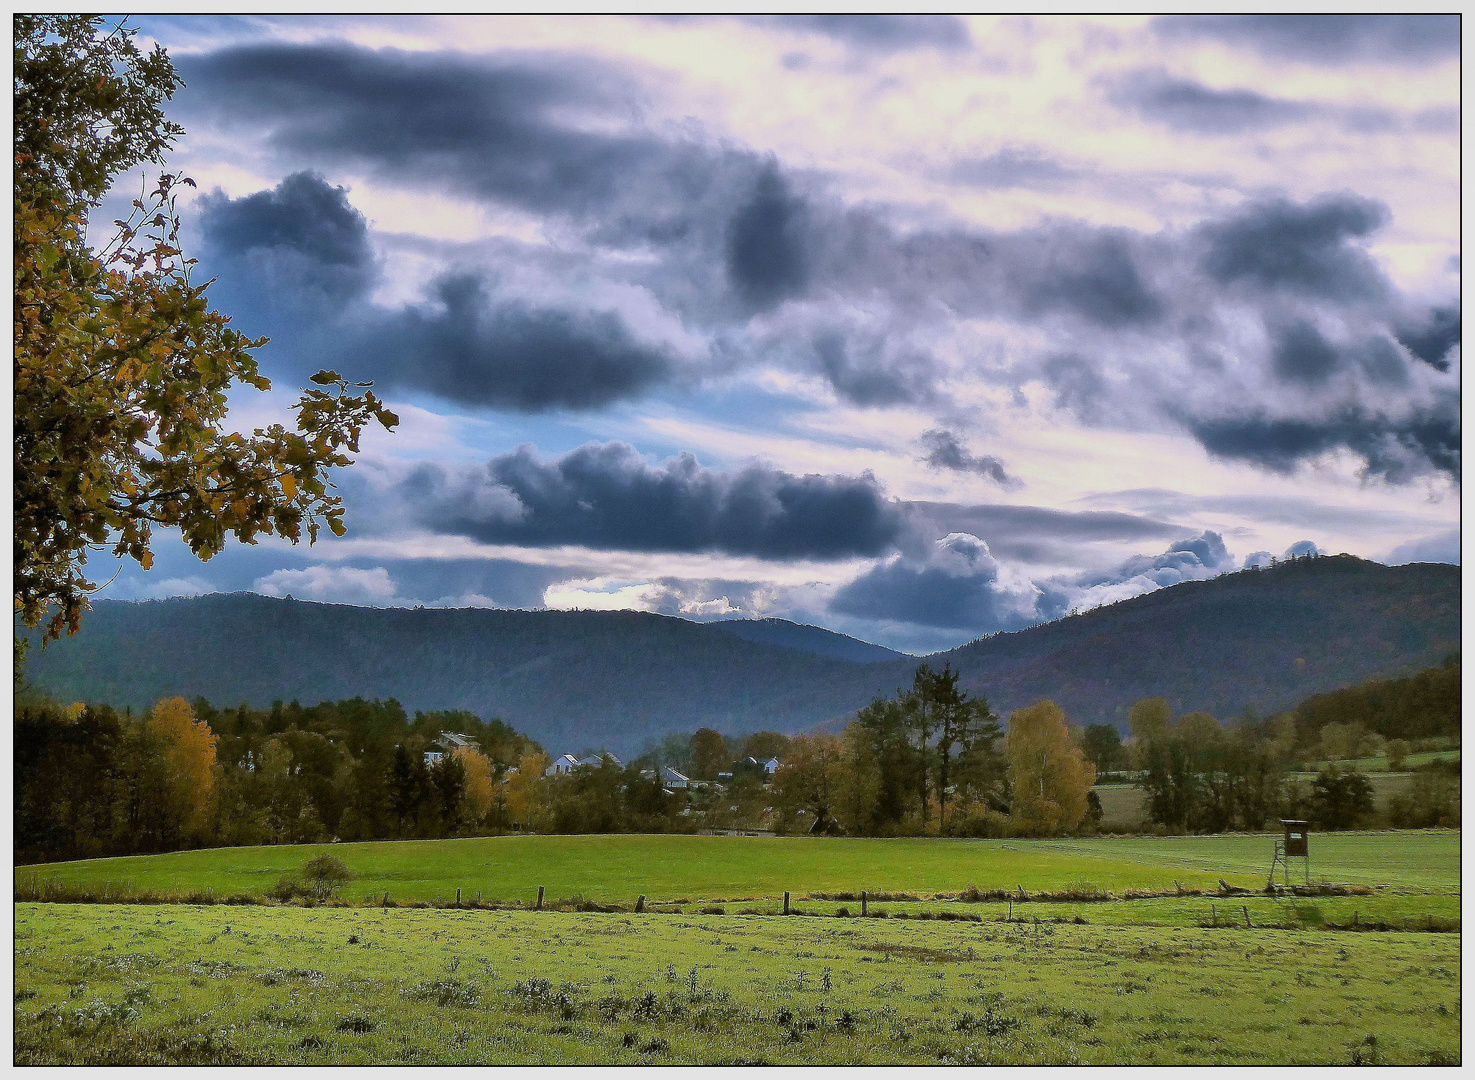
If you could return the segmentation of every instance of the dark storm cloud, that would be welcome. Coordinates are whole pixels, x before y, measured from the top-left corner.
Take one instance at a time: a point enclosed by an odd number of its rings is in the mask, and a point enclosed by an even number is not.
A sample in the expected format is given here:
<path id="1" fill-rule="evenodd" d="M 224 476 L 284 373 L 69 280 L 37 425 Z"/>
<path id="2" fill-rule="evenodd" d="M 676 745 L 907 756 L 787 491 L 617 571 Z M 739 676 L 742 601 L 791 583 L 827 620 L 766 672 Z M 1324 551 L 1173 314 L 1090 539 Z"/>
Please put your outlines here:
<path id="1" fill-rule="evenodd" d="M 1301 320 L 1293 323 L 1280 334 L 1273 351 L 1273 363 L 1276 373 L 1284 380 L 1313 384 L 1323 382 L 1339 365 L 1338 351 L 1308 322 Z"/>
<path id="2" fill-rule="evenodd" d="M 558 408 L 589 409 L 637 395 L 670 379 L 673 362 L 660 351 L 635 340 L 621 319 L 611 313 L 558 310 L 493 296 L 487 282 L 474 274 L 449 274 L 433 284 L 433 302 L 384 313 L 364 327 L 356 345 L 375 354 L 369 368 L 391 384 L 424 389 L 451 400 L 530 411 Z"/>
<path id="3" fill-rule="evenodd" d="M 259 320 L 275 333 L 280 319 L 287 339 L 312 366 L 332 365 L 392 387 L 424 390 L 451 400 L 526 411 L 593 408 L 636 395 L 671 379 L 673 362 L 661 350 L 636 341 L 622 321 L 612 313 L 557 309 L 499 296 L 483 275 L 470 272 L 445 274 L 431 283 L 429 302 L 392 309 L 372 304 L 364 298 L 378 273 L 363 216 L 349 204 L 346 191 L 309 172 L 288 176 L 277 188 L 231 201 L 218 193 L 205 199 L 201 217 L 207 267 L 220 278 L 213 296 L 240 303 L 249 329 Z"/>
<path id="4" fill-rule="evenodd" d="M 973 534 L 954 533 L 937 542 L 926 555 L 904 554 L 871 569 L 840 588 L 831 599 L 830 610 L 835 614 L 940 628 L 968 630 L 976 634 L 1018 629 L 1064 615 L 1071 609 L 1121 597 L 1123 587 L 1131 594 L 1213 576 L 1236 567 L 1218 532 L 1206 532 L 1177 542 L 1160 555 L 1137 555 L 1105 570 L 1028 581 L 1006 575 L 991 552 L 991 545 Z"/>
<path id="5" fill-rule="evenodd" d="M 590 59 L 479 60 L 456 54 L 375 51 L 344 44 L 297 45 L 272 43 L 232 47 L 177 62 L 189 88 L 180 105 L 260 127 L 273 147 L 319 160 L 366 165 L 386 175 L 449 182 L 461 190 L 536 209 L 580 212 L 612 202 L 620 185 L 636 174 L 666 190 L 701 177 L 691 175 L 693 149 L 637 135 L 582 130 L 569 114 L 599 115 L 634 107 L 634 92 L 626 78 Z"/>
<path id="6" fill-rule="evenodd" d="M 431 527 L 485 541 L 541 546 L 575 545 L 614 550 L 712 552 L 780 559 L 830 559 L 880 554 L 892 548 L 905 531 L 905 516 L 872 476 L 793 475 L 759 463 L 726 473 L 703 467 L 689 452 L 652 467 L 634 448 L 622 443 L 592 443 L 545 462 L 528 445 L 491 460 L 484 477 L 458 480 L 431 466 L 422 470 L 404 485 L 403 496 L 421 506 Z"/>
<path id="7" fill-rule="evenodd" d="M 1320 196 L 1300 205 L 1285 199 L 1262 200 L 1241 208 L 1223 220 L 1203 226 L 1202 235 L 1208 245 L 1201 266 L 1214 280 L 1226 284 L 1246 281 L 1267 288 L 1334 300 L 1383 297 L 1391 287 L 1368 253 L 1351 242 L 1371 234 L 1388 221 L 1388 208 L 1375 201 L 1345 192 Z"/>
<path id="8" fill-rule="evenodd" d="M 1088 234 L 1083 231 L 1069 230 L 1063 232 L 1038 277 L 1026 293 L 1026 310 L 1042 311 L 1062 308 L 1072 310 L 1103 326 L 1125 326 L 1150 322 L 1158 318 L 1163 310 L 1162 301 L 1144 282 L 1130 248 L 1127 236 L 1116 230 L 1093 230 Z"/>
<path id="9" fill-rule="evenodd" d="M 934 399 L 937 367 L 927 355 L 916 352 L 888 350 L 886 340 L 858 335 L 851 337 L 837 331 L 826 331 L 814 336 L 813 351 L 816 370 L 823 374 L 839 397 L 860 406 L 882 406 L 912 403 L 924 403 Z"/>
<path id="10" fill-rule="evenodd" d="M 229 277 L 228 287 L 248 289 L 260 297 L 306 307 L 341 304 L 365 294 L 377 279 L 378 269 L 364 216 L 350 204 L 345 188 L 332 186 L 318 174 L 302 171 L 288 176 L 275 188 L 232 200 L 217 190 L 201 199 L 201 225 L 205 240 L 204 259 Z"/>
<path id="11" fill-rule="evenodd" d="M 804 241 L 806 206 L 802 199 L 794 198 L 776 167 L 770 167 L 759 176 L 750 201 L 735 213 L 728 227 L 726 257 L 728 274 L 737 292 L 756 308 L 763 309 L 801 294 L 808 281 L 807 254 Z"/>
<path id="12" fill-rule="evenodd" d="M 1414 356 L 1442 372 L 1449 371 L 1448 352 L 1461 341 L 1461 311 L 1458 305 L 1444 307 L 1435 307 L 1422 318 L 1405 322 L 1397 331 L 1398 339 Z"/>
<path id="13" fill-rule="evenodd" d="M 1458 14 L 1368 15 L 1324 14 L 1257 14 L 1253 15 L 1166 16 L 1155 19 L 1153 25 L 1158 34 L 1171 39 L 1209 39 L 1249 47 L 1277 59 L 1327 64 L 1366 60 L 1397 64 L 1435 62 L 1458 58 L 1460 46 L 1460 18 Z"/>
<path id="14" fill-rule="evenodd" d="M 996 457 L 989 455 L 973 455 L 953 432 L 943 429 L 934 429 L 923 432 L 921 441 L 926 452 L 922 460 L 932 468 L 971 473 L 991 479 L 1002 487 L 1008 488 L 1017 486 L 1019 482 L 1009 475 L 1003 462 Z"/>
<path id="15" fill-rule="evenodd" d="M 1038 621 L 1030 595 L 1021 611 L 1020 598 L 1000 582 L 1000 568 L 985 542 L 972 535 L 954 534 L 938 542 L 935 551 L 926 559 L 903 557 L 878 565 L 840 588 L 831 599 L 829 609 L 836 614 L 940 628 L 970 630 L 979 633 L 1021 628 Z"/>
<path id="16" fill-rule="evenodd" d="M 1367 474 L 1400 483 L 1427 471 L 1429 467 L 1459 480 L 1461 451 L 1458 399 L 1442 400 L 1440 407 L 1406 418 L 1388 418 L 1351 408 L 1322 419 L 1275 418 L 1259 414 L 1220 418 L 1189 418 L 1185 424 L 1210 454 L 1223 458 L 1247 461 L 1275 472 L 1290 473 L 1304 460 L 1335 449 L 1350 449 L 1365 461 Z"/>
<path id="17" fill-rule="evenodd" d="M 774 362 L 823 376 L 841 399 L 866 407 L 942 403 L 960 366 L 939 343 L 968 320 L 1003 323 L 1048 336 L 985 375 L 1017 388 L 1041 381 L 1086 424 L 1178 422 L 1213 450 L 1273 467 L 1337 444 L 1374 456 L 1370 469 L 1389 478 L 1452 468 L 1447 445 L 1459 416 L 1424 396 L 1390 400 L 1391 387 L 1414 384 L 1394 333 L 1427 363 L 1452 335 L 1447 321 L 1419 322 L 1365 248 L 1389 214 L 1380 203 L 1343 191 L 1302 202 L 1264 197 L 1192 228 L 1149 233 L 1051 219 L 1011 232 L 944 223 L 903 228 L 884 206 L 843 204 L 818 176 L 791 171 L 769 156 L 640 127 L 635 74 L 598 63 L 545 54 L 411 54 L 338 45 L 270 45 L 228 49 L 187 60 L 194 106 L 262 136 L 295 168 L 305 159 L 520 207 L 549 227 L 559 245 L 497 241 L 458 250 L 454 257 L 481 261 L 432 279 L 425 302 L 391 309 L 354 296 L 373 269 L 362 261 L 361 221 L 338 189 L 296 174 L 281 188 L 214 211 L 215 251 L 242 250 L 240 278 L 277 291 L 283 312 L 321 295 L 325 318 L 297 320 L 302 355 L 357 356 L 372 377 L 469 402 L 516 409 L 595 408 L 705 374 L 701 357 L 678 361 L 668 345 L 645 342 L 620 315 L 526 295 L 531 280 L 568 278 L 569 268 L 620 293 L 641 289 L 724 369 Z M 1249 420 L 1224 418 L 1203 364 L 1189 378 L 1174 368 L 1181 356 L 1221 355 Z M 997 177 L 1047 168 L 1021 154 L 987 163 Z M 1239 450 L 1244 425 L 1271 424 L 1271 448 Z M 315 266 L 324 279 L 316 289 L 295 285 Z M 1404 416 L 1381 434 L 1371 430 L 1383 416 Z M 1340 397 L 1320 400 L 1335 371 Z"/>
<path id="18" fill-rule="evenodd" d="M 1107 83 L 1107 97 L 1114 104 L 1181 131 L 1216 135 L 1235 134 L 1248 130 L 1272 127 L 1308 118 L 1316 111 L 1307 104 L 1271 97 L 1249 89 L 1215 89 L 1187 79 L 1176 78 L 1161 70 L 1138 70 L 1115 77 Z"/>

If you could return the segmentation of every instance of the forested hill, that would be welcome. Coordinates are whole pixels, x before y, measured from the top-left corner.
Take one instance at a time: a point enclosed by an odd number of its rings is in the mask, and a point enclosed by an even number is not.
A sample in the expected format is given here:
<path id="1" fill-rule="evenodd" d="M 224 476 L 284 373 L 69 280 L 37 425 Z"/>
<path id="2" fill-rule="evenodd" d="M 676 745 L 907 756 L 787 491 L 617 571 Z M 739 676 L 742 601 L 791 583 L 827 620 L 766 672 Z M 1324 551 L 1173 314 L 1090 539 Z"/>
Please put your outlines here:
<path id="1" fill-rule="evenodd" d="M 708 726 L 735 733 L 765 728 L 801 730 L 895 688 L 895 673 L 792 645 L 818 638 L 832 652 L 843 636 L 790 624 L 789 645 L 749 640 L 717 624 L 636 612 L 359 608 L 237 593 L 148 602 L 98 602 L 76 638 L 30 649 L 26 675 L 60 697 L 142 707 L 164 694 L 202 695 L 214 703 L 265 705 L 276 699 L 310 702 L 351 697 L 396 698 L 409 710 L 465 708 L 483 717 L 497 716 L 540 741 L 552 753 L 602 746 L 624 753 L 639 750 L 648 738 Z"/>
<path id="2" fill-rule="evenodd" d="M 1017 633 L 997 635 L 932 658 L 933 663 L 948 661 L 963 672 L 967 688 L 1006 708 L 1050 696 L 1076 721 L 1124 724 L 1126 707 L 1144 696 L 1165 695 L 1177 710 L 1205 710 L 1225 719 L 1292 708 L 1304 697 L 1372 679 L 1406 676 L 1437 664 L 1460 647 L 1460 569 L 1448 564 L 1414 564 L 1390 567 L 1346 555 L 1298 560 L 1182 584 Z"/>
<path id="3" fill-rule="evenodd" d="M 218 704 L 396 697 L 408 710 L 461 708 L 506 721 L 558 752 L 600 745 L 626 753 L 665 733 L 711 726 L 733 734 L 759 729 L 802 730 L 836 719 L 911 680 L 911 657 L 863 663 L 863 643 L 792 624 L 697 623 L 645 613 L 354 608 L 240 594 L 138 603 L 98 602 L 77 637 L 30 651 L 26 675 L 61 698 L 141 707 L 164 695 L 203 696 Z M 1459 648 L 1459 568 L 1436 563 L 1389 567 L 1348 557 L 1330 557 L 1187 583 L 1018 633 L 997 635 L 928 659 L 937 667 L 950 660 L 970 688 L 1003 711 L 1050 696 L 1077 722 L 1122 722 L 1127 705 L 1140 697 L 1163 694 L 1179 709 L 1205 709 L 1223 718 L 1292 707 L 1307 696 L 1368 680 L 1404 676 L 1434 665 Z"/>

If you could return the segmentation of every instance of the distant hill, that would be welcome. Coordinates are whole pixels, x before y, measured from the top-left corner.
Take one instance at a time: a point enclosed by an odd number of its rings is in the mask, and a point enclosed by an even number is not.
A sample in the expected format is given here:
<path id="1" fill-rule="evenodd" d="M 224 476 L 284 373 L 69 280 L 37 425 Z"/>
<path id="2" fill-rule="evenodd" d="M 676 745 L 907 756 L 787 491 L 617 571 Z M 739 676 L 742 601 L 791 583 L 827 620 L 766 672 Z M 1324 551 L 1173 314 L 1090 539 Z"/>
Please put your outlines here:
<path id="1" fill-rule="evenodd" d="M 905 654 L 829 630 L 805 624 L 798 624 L 776 618 L 719 621 L 709 624 L 748 641 L 778 645 L 819 655 L 860 663 L 871 663 L 907 658 Z"/>
<path id="2" fill-rule="evenodd" d="M 930 659 L 934 663 L 951 660 L 968 688 L 1009 709 L 1045 696 L 1057 701 L 1074 721 L 1125 724 L 1126 707 L 1144 696 L 1165 695 L 1177 710 L 1205 710 L 1225 719 L 1292 708 L 1306 696 L 1369 680 L 1406 676 L 1437 664 L 1460 647 L 1460 569 L 1448 564 L 1409 564 L 1394 568 L 1344 555 L 1306 559 L 1185 583 L 1020 632 L 993 636 Z"/>
<path id="3" fill-rule="evenodd" d="M 464 708 L 485 717 L 498 716 L 555 752 L 596 744 L 627 753 L 666 733 L 711 726 L 733 734 L 767 728 L 797 732 L 840 720 L 876 696 L 908 682 L 917 661 L 825 630 L 770 619 L 701 623 L 647 613 L 354 608 L 241 593 L 149 602 L 98 602 L 77 637 L 31 650 L 26 675 L 64 700 L 92 700 L 140 708 L 169 693 L 205 697 L 218 705 L 394 696 L 410 710 Z M 1224 718 L 1291 707 L 1308 696 L 1372 679 L 1399 678 L 1430 667 L 1460 648 L 1459 568 L 1440 564 L 1385 566 L 1339 555 L 1179 585 L 1018 633 L 996 635 L 927 659 L 936 667 L 951 661 L 968 688 L 1004 711 L 1050 696 L 1076 721 L 1121 723 L 1132 700 L 1161 693 L 1181 709 L 1206 709 Z"/>

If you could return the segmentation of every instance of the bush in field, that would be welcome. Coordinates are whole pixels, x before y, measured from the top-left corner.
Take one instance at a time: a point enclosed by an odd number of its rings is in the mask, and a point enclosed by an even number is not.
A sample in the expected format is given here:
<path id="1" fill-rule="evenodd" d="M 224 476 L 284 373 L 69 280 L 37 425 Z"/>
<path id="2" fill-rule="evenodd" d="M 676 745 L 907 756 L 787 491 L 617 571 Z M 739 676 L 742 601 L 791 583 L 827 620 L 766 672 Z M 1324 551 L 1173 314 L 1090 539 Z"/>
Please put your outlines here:
<path id="1" fill-rule="evenodd" d="M 334 892 L 352 879 L 352 874 L 340 860 L 328 855 L 322 855 L 311 860 L 303 867 L 302 876 L 315 898 L 321 901 L 330 898 Z"/>
<path id="2" fill-rule="evenodd" d="M 1374 805 L 1372 785 L 1366 776 L 1351 770 L 1344 770 L 1334 766 L 1323 770 L 1313 782 L 1311 817 L 1318 826 L 1327 829 L 1353 829 L 1372 816 Z"/>
<path id="3" fill-rule="evenodd" d="M 1410 745 L 1406 740 L 1398 739 L 1392 739 L 1387 742 L 1384 749 L 1387 765 L 1390 771 L 1401 771 L 1405 766 L 1407 757 L 1410 751 Z"/>

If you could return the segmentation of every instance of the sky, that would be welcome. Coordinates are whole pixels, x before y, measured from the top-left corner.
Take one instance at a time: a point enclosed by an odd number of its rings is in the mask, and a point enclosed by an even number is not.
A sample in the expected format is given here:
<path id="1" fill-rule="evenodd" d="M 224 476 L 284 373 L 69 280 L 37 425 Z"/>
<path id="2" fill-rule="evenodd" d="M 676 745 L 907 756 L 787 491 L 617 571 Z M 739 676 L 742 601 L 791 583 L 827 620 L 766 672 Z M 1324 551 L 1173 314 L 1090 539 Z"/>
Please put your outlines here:
<path id="1" fill-rule="evenodd" d="M 237 329 L 272 339 L 257 355 L 274 389 L 233 395 L 231 421 L 244 430 L 285 418 L 309 375 L 323 367 L 374 385 L 403 419 L 396 431 L 367 434 L 354 466 L 335 474 L 349 533 L 296 548 L 272 539 L 200 562 L 170 534 L 159 534 L 152 571 L 125 562 L 101 597 L 136 599 L 239 590 L 350 604 L 639 609 L 699 619 L 782 616 L 919 654 L 1289 554 L 1345 552 L 1386 562 L 1460 561 L 1459 35 L 1458 16 L 992 17 L 834 15 L 783 17 L 136 17 L 141 40 L 162 43 L 186 83 L 167 110 L 187 131 L 167 163 L 199 184 L 184 210 L 186 247 Z"/>

